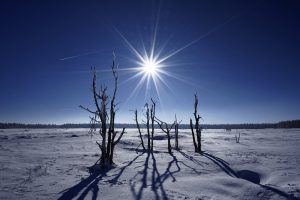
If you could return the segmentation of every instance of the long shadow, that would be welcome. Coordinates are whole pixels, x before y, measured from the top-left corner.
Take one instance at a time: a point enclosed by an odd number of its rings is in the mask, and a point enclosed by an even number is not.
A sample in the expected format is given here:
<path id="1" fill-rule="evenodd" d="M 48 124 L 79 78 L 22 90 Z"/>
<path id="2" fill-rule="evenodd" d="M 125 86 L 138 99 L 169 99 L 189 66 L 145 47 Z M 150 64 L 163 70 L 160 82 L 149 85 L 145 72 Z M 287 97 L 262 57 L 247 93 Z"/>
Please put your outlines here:
<path id="1" fill-rule="evenodd" d="M 203 162 L 200 161 L 194 158 L 194 157 L 187 154 L 181 150 L 176 151 L 178 152 L 183 156 L 194 163 L 198 165 L 203 166 L 203 164 L 206 164 L 207 166 L 207 163 Z"/>
<path id="2" fill-rule="evenodd" d="M 152 188 L 151 188 L 155 195 L 155 199 L 157 200 L 161 198 L 160 197 L 157 190 L 159 189 L 160 190 L 162 195 L 162 199 L 166 200 L 167 198 L 168 200 L 163 184 L 166 179 L 162 180 L 161 177 L 161 176 L 157 168 L 156 161 L 156 160 L 153 153 L 152 154 L 152 164 L 153 162 L 152 169 Z"/>
<path id="3" fill-rule="evenodd" d="M 100 180 L 102 180 L 103 177 L 106 176 L 106 172 L 105 174 L 101 174 L 101 176 L 99 176 L 89 185 L 84 189 L 82 193 L 78 198 L 77 200 L 83 200 L 85 198 L 89 191 L 92 191 L 92 200 L 97 200 L 97 198 L 99 190 L 98 184 Z"/>
<path id="4" fill-rule="evenodd" d="M 107 174 L 108 170 L 106 170 L 102 172 L 94 172 L 90 174 L 90 176 L 84 179 L 80 182 L 74 186 L 66 190 L 62 191 L 63 192 L 62 196 L 57 199 L 60 200 L 67 200 L 75 198 L 82 190 L 84 190 L 83 192 L 78 199 L 84 199 L 84 198 L 90 190 L 93 190 L 93 194 L 92 199 L 95 200 L 97 199 L 98 191 L 99 190 L 98 186 L 98 182 Z"/>
<path id="5" fill-rule="evenodd" d="M 172 158 L 164 172 L 161 175 L 157 167 L 157 162 L 154 153 L 147 152 L 147 156 L 143 164 L 143 170 L 139 171 L 129 182 L 130 182 L 131 191 L 135 199 L 139 200 L 142 199 L 144 189 L 148 187 L 147 183 L 148 173 L 151 175 L 151 190 L 153 191 L 156 200 L 161 199 L 168 199 L 166 192 L 164 188 L 164 183 L 167 179 L 171 178 L 174 183 L 176 181 L 175 174 L 180 172 L 181 168 L 179 164 L 181 164 L 192 169 L 197 172 L 197 170 L 189 166 L 185 163 L 178 160 L 176 156 L 173 153 L 169 154 Z M 92 192 L 92 200 L 96 200 L 98 197 L 99 189 L 98 185 L 101 180 L 107 175 L 107 172 L 112 168 L 105 170 L 101 171 L 95 171 L 86 178 L 81 181 L 77 184 L 72 187 L 61 192 L 63 194 L 57 200 L 63 200 L 72 199 L 79 195 L 78 199 L 83 200 L 91 190 Z M 294 200 L 299 199 L 289 194 L 274 187 L 269 186 L 260 184 L 260 179 L 258 174 L 249 170 L 242 170 L 237 172 L 230 167 L 228 162 L 220 158 L 206 152 L 203 152 L 202 155 L 210 160 L 218 166 L 228 175 L 235 178 L 240 178 L 251 182 L 260 186 L 265 189 L 269 190 L 285 198 Z M 143 153 L 139 154 L 124 166 L 120 168 L 119 172 L 112 176 L 115 177 L 108 181 L 111 185 L 116 184 L 121 176 L 124 172 L 126 168 L 132 165 L 137 159 L 145 154 L 145 152 L 141 152 Z M 203 163 L 208 164 L 204 162 L 201 162 L 181 151 L 177 151 L 180 153 L 186 158 L 198 165 L 202 166 Z M 142 175 L 141 181 L 141 185 L 136 191 L 136 182 L 133 181 L 140 175 Z M 152 170 L 150 174 L 149 171 L 151 168 L 149 164 L 150 156 L 152 161 Z M 175 166 L 175 170 L 172 170 L 173 166 Z M 256 176 L 259 178 L 252 178 Z"/>
<path id="6" fill-rule="evenodd" d="M 220 167 L 225 173 L 232 177 L 238 178 L 237 174 L 236 173 L 229 165 L 229 163 L 228 163 L 222 159 L 212 155 L 213 154 L 206 153 L 208 152 L 203 152 L 202 155 L 210 160 Z"/>
<path id="7" fill-rule="evenodd" d="M 144 164 L 144 168 L 143 170 L 138 172 L 130 181 L 130 185 L 132 194 L 133 194 L 134 198 L 139 200 L 142 199 L 143 190 L 147 187 L 147 175 L 148 173 L 150 153 L 148 151 Z M 138 190 L 137 192 L 135 189 L 135 182 L 132 182 L 132 180 L 136 178 L 139 174 L 141 174 L 143 175 L 141 180 L 142 184 Z"/>
<path id="8" fill-rule="evenodd" d="M 128 164 L 120 168 L 120 169 L 119 173 L 116 174 L 114 178 L 110 180 L 111 185 L 112 185 L 118 182 L 118 181 L 120 177 L 123 173 L 127 167 L 131 166 L 139 157 L 143 156 L 146 151 L 142 151 L 142 153 L 138 155 L 132 160 L 128 162 Z"/>
<path id="9" fill-rule="evenodd" d="M 194 163 L 202 167 L 204 165 L 202 164 L 209 165 L 206 162 L 200 161 L 196 159 L 192 156 L 190 156 L 181 150 L 180 149 L 176 151 L 178 152 L 183 156 Z M 194 173 L 198 174 L 198 175 L 202 173 L 203 172 L 198 171 L 197 169 L 186 164 L 185 162 L 179 161 L 181 164 L 185 166 L 194 171 Z M 203 168 L 202 170 L 204 170 Z M 206 171 L 208 171 L 207 169 Z"/>
<path id="10" fill-rule="evenodd" d="M 181 169 L 179 165 L 179 163 L 181 163 L 173 153 L 170 153 L 170 155 L 171 155 L 173 159 L 169 162 L 167 167 L 165 171 L 161 176 L 163 183 L 167 178 L 171 177 L 173 182 L 177 181 L 176 180 L 175 176 L 173 175 L 181 171 Z M 171 167 L 173 166 L 173 163 L 177 169 L 175 171 L 171 171 Z"/>
<path id="11" fill-rule="evenodd" d="M 171 177 L 173 182 L 177 181 L 175 177 L 175 174 L 180 172 L 181 170 L 180 164 L 189 168 L 193 170 L 193 171 L 198 174 L 202 174 L 194 168 L 185 163 L 185 162 L 178 160 L 174 153 L 169 153 L 169 154 L 172 158 L 172 160 L 168 163 L 167 167 L 164 172 L 160 174 L 157 168 L 156 160 L 154 154 L 152 154 L 152 160 L 153 164 L 152 173 L 152 191 L 153 191 L 155 195 L 155 199 L 168 199 L 167 195 L 164 188 L 164 182 Z M 199 161 L 179 150 L 175 152 L 180 152 L 182 155 L 190 160 L 195 163 L 202 166 L 203 163 L 206 164 Z M 162 195 L 161 197 L 159 196 L 158 191 L 160 191 Z M 172 170 L 172 169 L 174 165 L 175 169 Z"/>
<path id="12" fill-rule="evenodd" d="M 181 163 L 172 152 L 170 155 L 172 156 L 172 160 L 169 162 L 167 167 L 164 173 L 160 174 L 159 170 L 158 170 L 156 158 L 154 153 L 148 153 L 143 166 L 144 166 L 143 170 L 138 172 L 132 179 L 131 182 L 131 190 L 134 197 L 134 199 L 138 200 L 143 199 L 143 192 L 146 187 L 151 186 L 151 189 L 154 194 L 156 200 L 161 199 L 168 199 L 167 196 L 166 192 L 164 188 L 164 183 L 167 179 L 171 177 L 173 182 L 176 181 L 174 174 L 180 172 L 181 170 L 179 163 Z M 133 183 L 133 181 L 138 175 L 142 175 L 141 181 L 141 185 L 137 190 L 135 189 L 136 183 Z M 147 184 L 147 180 L 148 174 L 151 175 L 151 181 L 150 185 Z M 150 156 L 151 156 L 152 166 L 152 171 L 149 173 L 151 165 L 149 164 L 150 160 Z M 174 164 L 175 166 L 176 170 L 172 171 L 171 169 Z"/>
<path id="13" fill-rule="evenodd" d="M 266 185 L 260 184 L 260 179 L 258 174 L 252 171 L 248 170 L 243 170 L 235 172 L 229 165 L 229 163 L 220 158 L 217 157 L 205 152 L 203 152 L 202 155 L 209 159 L 217 165 L 227 174 L 232 177 L 237 178 L 243 179 L 258 185 L 263 188 L 271 191 L 277 194 L 290 200 L 300 200 L 292 195 L 289 195 L 289 194 L 274 187 L 273 187 Z"/>
<path id="14" fill-rule="evenodd" d="M 113 168 L 108 168 L 105 170 L 100 171 L 96 170 L 90 172 L 92 173 L 86 178 L 82 180 L 77 184 L 72 187 L 61 192 L 62 193 L 63 193 L 61 197 L 58 198 L 58 200 L 69 200 L 75 198 L 81 192 L 82 192 L 80 196 L 79 195 L 78 200 L 83 200 L 89 192 L 90 191 L 92 191 L 92 200 L 96 200 L 98 195 L 99 189 L 98 184 L 102 179 L 102 178 L 106 176 L 108 171 L 109 171 Z M 118 180 L 123 173 L 125 169 L 134 163 L 138 158 L 144 154 L 144 152 L 135 157 L 134 159 L 128 162 L 128 164 L 120 168 L 120 170 L 117 174 L 116 173 L 114 178 L 110 180 L 109 181 L 112 185 L 118 182 Z"/>

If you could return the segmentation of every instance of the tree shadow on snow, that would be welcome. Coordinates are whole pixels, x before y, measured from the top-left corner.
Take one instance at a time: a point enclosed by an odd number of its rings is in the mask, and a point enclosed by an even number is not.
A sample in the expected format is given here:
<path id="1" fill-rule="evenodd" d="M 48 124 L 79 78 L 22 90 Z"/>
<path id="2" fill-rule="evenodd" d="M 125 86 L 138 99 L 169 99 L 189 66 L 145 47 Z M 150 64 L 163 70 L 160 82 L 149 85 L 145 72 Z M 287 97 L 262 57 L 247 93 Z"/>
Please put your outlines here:
<path id="1" fill-rule="evenodd" d="M 155 180 L 155 177 L 157 173 L 159 178 L 160 176 L 156 166 L 156 161 L 154 156 L 153 153 L 148 152 L 144 163 L 142 166 L 144 166 L 143 170 L 139 171 L 130 181 L 130 188 L 133 195 L 135 199 L 142 199 L 143 190 L 148 187 L 148 182 L 147 177 L 148 179 L 148 174 L 150 170 L 149 164 L 150 156 L 152 157 L 152 181 L 151 188 L 155 195 L 156 199 L 159 199 L 159 195 L 157 191 L 156 182 L 160 182 L 161 187 L 160 188 L 163 196 L 164 194 L 165 196 L 165 192 L 163 188 L 163 185 L 160 179 Z M 135 182 L 135 179 L 140 175 L 142 175 L 141 179 L 140 180 L 141 184 L 136 190 L 136 184 L 139 182 Z"/>
<path id="2" fill-rule="evenodd" d="M 291 195 L 274 187 L 267 185 L 260 184 L 260 175 L 257 173 L 253 171 L 249 170 L 244 170 L 236 171 L 232 169 L 229 165 L 229 163 L 220 158 L 206 152 L 203 152 L 202 155 L 210 160 L 217 165 L 227 174 L 232 177 L 237 178 L 243 179 L 258 185 L 265 189 L 269 190 L 287 199 L 292 200 L 298 200 L 299 198 L 294 197 L 291 193 Z"/>
<path id="3" fill-rule="evenodd" d="M 57 199 L 60 200 L 66 200 L 75 198 L 80 192 L 82 192 L 78 199 L 84 199 L 90 190 L 91 191 L 93 192 L 92 199 L 95 200 L 97 199 L 99 189 L 98 184 L 101 179 L 107 174 L 108 170 L 106 170 L 101 172 L 97 171 L 96 171 L 90 174 L 90 176 L 89 176 L 74 186 L 66 190 L 62 191 L 63 192 L 62 196 Z"/>
<path id="4" fill-rule="evenodd" d="M 175 174 L 181 171 L 181 166 L 180 168 L 179 163 L 181 163 L 173 153 L 169 154 L 172 158 L 172 160 L 168 162 L 168 164 L 164 172 L 160 173 L 157 166 L 157 161 L 154 153 L 148 153 L 144 163 L 143 164 L 143 169 L 136 174 L 130 181 L 130 185 L 132 194 L 133 194 L 134 198 L 138 200 L 143 199 L 143 192 L 145 188 L 151 187 L 151 190 L 154 194 L 156 200 L 161 199 L 168 199 L 166 192 L 164 188 L 164 183 L 167 179 L 171 178 L 174 183 L 176 181 Z M 140 182 L 136 180 L 138 176 L 141 176 Z M 151 178 L 151 182 L 148 178 L 149 175 Z M 136 184 L 140 184 L 139 186 Z"/>
<path id="5" fill-rule="evenodd" d="M 72 199 L 76 197 L 80 194 L 80 196 L 76 199 L 81 200 L 83 200 L 90 191 L 92 191 L 92 200 L 96 200 L 98 196 L 99 189 L 98 184 L 104 177 L 107 177 L 107 173 L 112 169 L 115 167 L 111 167 L 104 170 L 96 170 L 90 171 L 90 175 L 87 178 L 83 179 L 77 184 L 59 193 L 63 193 L 61 197 L 58 198 L 58 200 L 68 200 Z M 113 175 L 114 177 L 110 180 L 107 181 L 112 185 L 118 183 L 118 180 L 123 173 L 126 168 L 134 163 L 138 158 L 144 154 L 144 152 L 142 152 L 142 153 L 138 155 L 133 159 L 125 165 L 120 168 L 119 172 Z"/>
<path id="6" fill-rule="evenodd" d="M 126 168 L 130 166 L 134 163 L 138 163 L 137 159 L 146 154 L 145 161 L 135 168 L 143 168 L 139 171 L 129 180 L 130 188 L 134 198 L 138 200 L 143 199 L 143 193 L 146 188 L 151 187 L 151 190 L 154 194 L 156 200 L 161 199 L 168 199 L 164 186 L 165 180 L 171 179 L 174 183 L 176 180 L 175 174 L 180 172 L 181 170 L 180 164 L 192 169 L 196 174 L 202 174 L 198 170 L 179 160 L 177 158 L 173 153 L 169 154 L 172 158 L 168 163 L 163 173 L 160 173 L 157 167 L 157 162 L 155 157 L 155 153 L 151 153 L 146 151 L 136 153 L 139 154 L 131 160 L 124 163 L 125 165 L 119 168 L 119 171 L 113 175 L 113 178 L 104 182 L 109 182 L 111 185 L 118 184 L 119 180 Z M 98 170 L 93 171 L 87 178 L 83 179 L 75 185 L 59 193 L 64 193 L 57 200 L 62 200 L 73 199 L 79 195 L 80 196 L 76 199 L 83 200 L 91 190 L 92 194 L 92 200 L 96 200 L 98 198 L 99 188 L 98 184 L 107 174 L 112 168 L 100 171 Z M 223 170 L 228 175 L 234 178 L 238 178 L 243 179 L 258 185 L 279 195 L 288 199 L 298 199 L 293 196 L 274 187 L 260 184 L 260 176 L 258 173 L 248 170 L 234 171 L 229 165 L 229 163 L 222 159 L 204 151 L 201 155 L 207 158 Z M 207 163 L 198 160 L 193 157 L 188 155 L 182 151 L 179 150 L 178 152 L 186 158 L 198 165 L 202 166 Z"/>
<path id="7" fill-rule="evenodd" d="M 232 177 L 238 178 L 236 177 L 238 177 L 234 170 L 230 167 L 228 162 L 227 162 L 222 159 L 205 152 L 202 152 L 202 155 L 210 160 L 217 165 L 227 174 Z"/>
<path id="8" fill-rule="evenodd" d="M 198 175 L 202 173 L 200 171 L 184 162 L 185 161 L 178 160 L 174 153 L 165 153 L 172 158 L 167 164 L 165 169 L 162 174 L 159 171 L 157 166 L 163 167 L 164 166 L 158 165 L 155 156 L 159 153 L 153 152 L 155 153 L 148 152 L 144 162 L 136 168 L 142 168 L 142 170 L 138 171 L 135 175 L 130 181 L 131 192 L 132 192 L 134 199 L 138 200 L 143 199 L 143 193 L 146 188 L 151 187 L 151 190 L 154 194 L 156 200 L 161 199 L 168 199 L 164 186 L 165 181 L 171 179 L 172 182 L 176 182 L 176 174 L 181 171 L 181 165 L 186 167 L 194 171 Z M 201 166 L 208 165 L 207 163 L 200 161 L 190 156 L 180 150 L 175 151 L 178 152 L 184 157 L 188 159 L 194 163 Z M 139 179 L 137 178 L 142 177 Z"/>

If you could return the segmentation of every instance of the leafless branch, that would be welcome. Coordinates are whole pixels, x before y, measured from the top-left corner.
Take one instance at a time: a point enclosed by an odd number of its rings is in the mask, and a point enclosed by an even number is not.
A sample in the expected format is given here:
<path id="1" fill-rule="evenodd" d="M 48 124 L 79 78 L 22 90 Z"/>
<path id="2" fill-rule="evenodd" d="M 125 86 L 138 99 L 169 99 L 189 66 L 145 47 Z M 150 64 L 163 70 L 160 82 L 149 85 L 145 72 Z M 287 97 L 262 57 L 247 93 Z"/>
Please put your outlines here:
<path id="1" fill-rule="evenodd" d="M 81 105 L 79 107 L 93 114 L 97 114 L 97 112 L 92 111 L 88 108 L 84 107 Z"/>

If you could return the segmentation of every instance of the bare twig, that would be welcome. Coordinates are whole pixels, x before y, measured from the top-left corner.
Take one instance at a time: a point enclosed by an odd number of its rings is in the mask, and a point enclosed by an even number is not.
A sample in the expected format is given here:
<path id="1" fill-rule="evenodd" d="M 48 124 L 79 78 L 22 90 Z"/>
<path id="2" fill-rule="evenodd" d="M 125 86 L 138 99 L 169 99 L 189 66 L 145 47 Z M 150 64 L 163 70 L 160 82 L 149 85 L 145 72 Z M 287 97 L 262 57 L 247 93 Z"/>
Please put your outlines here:
<path id="1" fill-rule="evenodd" d="M 170 138 L 171 140 L 170 136 L 170 132 L 174 125 L 175 125 L 175 121 L 169 128 L 169 125 L 165 122 L 162 121 L 156 117 L 155 116 L 155 120 L 159 126 L 161 130 L 167 134 L 168 140 L 168 152 L 171 153 L 171 145 Z M 164 124 L 165 128 L 163 126 Z"/>
<path id="2" fill-rule="evenodd" d="M 101 151 L 100 164 L 103 168 L 108 164 L 113 164 L 113 159 L 114 147 L 120 140 L 125 132 L 125 127 L 120 134 L 116 141 L 115 139 L 117 132 L 115 129 L 115 116 L 118 109 L 116 108 L 117 104 L 115 102 L 117 92 L 118 84 L 118 67 L 115 61 L 115 54 L 114 57 L 112 67 L 112 72 L 114 79 L 114 88 L 112 98 L 110 99 L 107 94 L 107 87 L 101 85 L 100 89 L 97 93 L 96 81 L 97 77 L 96 69 L 93 67 L 93 75 L 92 86 L 93 98 L 96 109 L 96 111 L 93 111 L 88 108 L 84 107 L 80 105 L 79 107 L 94 115 L 94 117 L 90 117 L 90 133 L 96 132 L 97 126 L 96 128 L 96 123 L 100 123 L 99 133 L 102 139 L 101 144 L 97 141 L 96 142 Z"/>

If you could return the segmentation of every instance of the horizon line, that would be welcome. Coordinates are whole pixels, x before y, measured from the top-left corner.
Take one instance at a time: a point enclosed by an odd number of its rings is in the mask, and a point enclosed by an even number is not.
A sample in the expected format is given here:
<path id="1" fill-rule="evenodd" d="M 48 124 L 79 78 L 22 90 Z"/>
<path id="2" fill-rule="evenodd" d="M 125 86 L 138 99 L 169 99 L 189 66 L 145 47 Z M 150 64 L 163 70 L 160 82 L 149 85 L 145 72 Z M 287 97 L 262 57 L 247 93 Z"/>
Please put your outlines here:
<path id="1" fill-rule="evenodd" d="M 284 122 L 293 122 L 300 121 L 300 119 L 294 119 L 290 120 L 283 120 L 275 122 L 251 122 L 233 123 L 203 123 L 200 125 L 247 125 L 266 124 L 276 124 Z M 38 123 L 40 122 L 33 123 L 15 122 L 0 122 L 0 124 L 10 124 L 29 125 L 52 125 L 56 126 L 69 125 L 89 125 L 89 123 L 88 122 L 84 122 L 74 123 L 73 122 L 67 123 Z M 129 125 L 136 125 L 136 123 L 129 123 L 123 122 L 114 123 L 117 125 L 122 125 L 120 124 Z M 181 125 L 189 125 L 189 123 L 181 123 Z M 139 123 L 142 124 L 144 123 Z"/>

